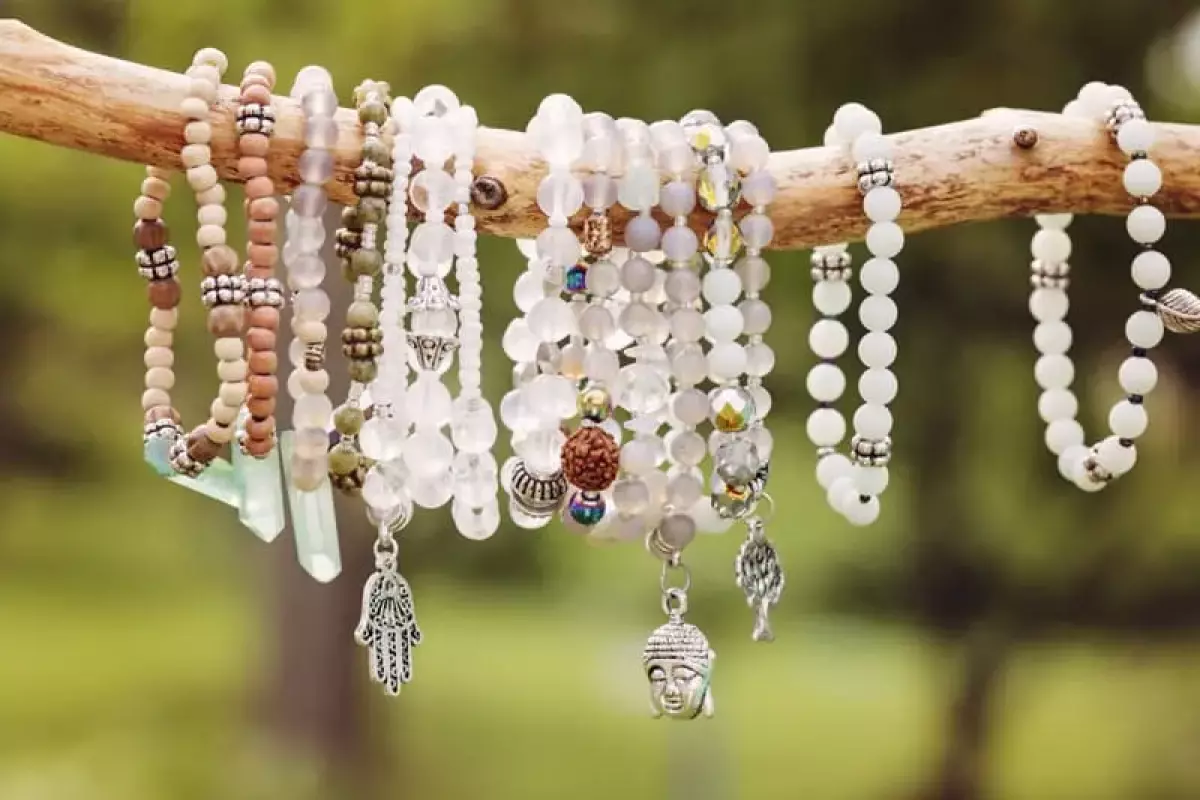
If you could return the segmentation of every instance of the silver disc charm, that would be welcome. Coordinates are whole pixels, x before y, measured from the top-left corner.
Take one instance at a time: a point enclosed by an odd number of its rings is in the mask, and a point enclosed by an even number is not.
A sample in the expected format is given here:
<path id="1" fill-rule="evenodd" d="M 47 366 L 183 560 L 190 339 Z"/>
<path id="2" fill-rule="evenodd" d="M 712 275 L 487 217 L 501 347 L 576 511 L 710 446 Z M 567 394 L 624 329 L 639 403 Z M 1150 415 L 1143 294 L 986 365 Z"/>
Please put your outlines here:
<path id="1" fill-rule="evenodd" d="M 382 685 L 387 695 L 398 695 L 402 684 L 410 682 L 412 677 L 412 650 L 421 642 L 422 634 L 416 620 L 411 590 L 408 583 L 396 570 L 395 548 L 394 541 L 390 550 L 376 545 L 376 570 L 368 579 L 364 587 L 360 621 L 354 632 L 355 641 L 368 649 L 371 680 Z"/>
<path id="2" fill-rule="evenodd" d="M 775 638 L 769 622 L 769 609 L 778 602 L 785 584 L 785 578 L 775 548 L 765 536 L 763 522 L 757 518 L 747 519 L 748 535 L 742 545 L 734 564 L 736 582 L 745 594 L 748 605 L 754 610 L 755 620 L 752 637 L 754 641 L 771 641 Z"/>

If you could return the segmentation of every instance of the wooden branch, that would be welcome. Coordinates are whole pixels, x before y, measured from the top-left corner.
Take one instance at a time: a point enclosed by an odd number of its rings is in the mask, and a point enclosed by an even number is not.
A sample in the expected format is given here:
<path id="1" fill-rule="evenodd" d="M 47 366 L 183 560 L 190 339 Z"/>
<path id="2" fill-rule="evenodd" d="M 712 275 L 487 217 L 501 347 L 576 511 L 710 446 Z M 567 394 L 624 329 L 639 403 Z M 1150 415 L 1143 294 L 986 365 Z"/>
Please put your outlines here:
<path id="1" fill-rule="evenodd" d="M 980 118 L 893 135 L 897 181 L 906 207 L 899 221 L 910 232 L 963 222 L 1029 215 L 1038 211 L 1120 214 L 1131 206 L 1120 179 L 1124 157 L 1095 123 L 1053 114 L 997 108 Z M 184 119 L 177 109 L 188 85 L 183 75 L 80 50 L 50 39 L 15 20 L 0 20 L 0 131 L 135 162 L 178 168 Z M 773 153 L 769 163 L 779 182 L 779 195 L 770 210 L 776 229 L 774 247 L 797 248 L 861 237 L 866 225 L 849 160 L 837 149 L 820 147 Z M 479 230 L 501 236 L 534 236 L 545 222 L 536 204 L 536 188 L 545 169 L 523 133 L 481 127 L 476 172 L 500 180 L 507 192 L 507 200 L 496 210 L 477 209 Z M 1154 202 L 1170 215 L 1200 216 L 1200 170 L 1195 170 L 1192 155 L 1200 149 L 1200 125 L 1159 124 L 1154 156 L 1164 175 L 1164 188 Z M 275 97 L 277 125 L 272 147 L 271 173 L 281 187 L 297 183 L 296 162 L 302 150 L 302 110 L 291 98 Z M 224 86 L 214 115 L 213 161 L 223 179 L 235 179 L 234 86 Z M 336 148 L 336 184 L 330 187 L 333 200 L 351 200 L 350 177 L 360 150 L 355 112 L 342 109 L 337 116 L 340 132 Z M 1014 130 L 1035 131 L 1036 144 L 1027 150 L 1014 144 Z M 691 221 L 696 230 L 705 230 L 710 216 L 698 211 Z M 618 231 L 629 216 L 619 206 L 613 215 Z"/>

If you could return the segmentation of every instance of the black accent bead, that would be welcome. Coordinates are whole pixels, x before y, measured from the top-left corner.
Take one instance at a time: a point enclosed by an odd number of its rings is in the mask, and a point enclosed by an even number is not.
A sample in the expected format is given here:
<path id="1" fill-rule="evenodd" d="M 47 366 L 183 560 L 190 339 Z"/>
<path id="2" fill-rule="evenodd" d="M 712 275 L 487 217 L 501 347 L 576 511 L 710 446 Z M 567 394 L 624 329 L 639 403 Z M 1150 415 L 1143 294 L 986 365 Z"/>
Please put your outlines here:
<path id="1" fill-rule="evenodd" d="M 1162 293 L 1162 289 L 1148 289 L 1143 294 L 1147 297 L 1153 299 L 1157 299 Z"/>
<path id="2" fill-rule="evenodd" d="M 1124 447 L 1128 448 L 1134 446 L 1134 439 L 1121 438 L 1119 440 L 1119 444 Z"/>
<path id="3" fill-rule="evenodd" d="M 1139 347 L 1134 347 L 1131 352 L 1133 356 L 1138 357 L 1147 357 L 1147 349 Z"/>
<path id="4" fill-rule="evenodd" d="M 826 401 L 822 401 L 817 404 L 818 408 L 825 409 L 831 407 L 831 403 Z"/>
<path id="5" fill-rule="evenodd" d="M 1138 405 L 1142 404 L 1144 401 L 1144 396 L 1137 394 L 1132 394 L 1127 397 L 1128 401 L 1133 404 Z"/>
<path id="6" fill-rule="evenodd" d="M 871 499 L 871 495 L 859 494 L 859 501 L 864 504 L 869 502 Z"/>

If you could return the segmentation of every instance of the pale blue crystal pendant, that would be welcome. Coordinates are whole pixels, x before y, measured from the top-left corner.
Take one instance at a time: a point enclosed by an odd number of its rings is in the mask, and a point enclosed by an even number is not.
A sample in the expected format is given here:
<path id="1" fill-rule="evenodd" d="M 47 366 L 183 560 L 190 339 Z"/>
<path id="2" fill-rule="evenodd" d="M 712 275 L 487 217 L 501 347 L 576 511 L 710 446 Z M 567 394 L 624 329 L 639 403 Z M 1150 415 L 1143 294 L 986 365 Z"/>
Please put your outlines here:
<path id="1" fill-rule="evenodd" d="M 331 483 L 327 480 L 315 491 L 301 491 L 294 486 L 291 479 L 294 444 L 294 432 L 288 431 L 280 435 L 280 453 L 295 537 L 297 558 L 302 568 L 316 580 L 324 583 L 333 580 L 341 571 L 342 567 Z"/>
<path id="2" fill-rule="evenodd" d="M 273 448 L 266 457 L 259 459 L 245 453 L 235 444 L 232 448 L 232 464 L 240 490 L 238 507 L 240 522 L 266 543 L 273 541 L 285 527 L 284 504 L 281 481 L 282 475 L 278 447 Z"/>
<path id="3" fill-rule="evenodd" d="M 218 458 L 211 462 L 200 475 L 194 478 L 174 473 L 167 479 L 171 482 L 236 508 L 240 505 L 242 489 L 233 465 L 227 460 Z"/>

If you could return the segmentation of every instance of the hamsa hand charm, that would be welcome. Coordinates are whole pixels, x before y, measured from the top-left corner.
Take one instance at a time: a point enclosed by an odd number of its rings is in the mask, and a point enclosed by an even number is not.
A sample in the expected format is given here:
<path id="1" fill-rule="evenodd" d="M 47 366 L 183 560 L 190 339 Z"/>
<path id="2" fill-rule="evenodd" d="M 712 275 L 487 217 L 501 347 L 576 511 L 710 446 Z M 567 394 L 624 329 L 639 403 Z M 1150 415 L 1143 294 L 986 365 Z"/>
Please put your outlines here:
<path id="1" fill-rule="evenodd" d="M 741 548 L 735 561 L 735 576 L 737 585 L 744 591 L 749 606 L 755 610 L 755 621 L 752 636 L 754 641 L 771 641 L 775 638 L 769 622 L 769 609 L 778 602 L 785 584 L 785 578 L 775 548 L 765 536 L 762 521 L 756 518 L 747 519 L 748 535 Z"/>
<path id="2" fill-rule="evenodd" d="M 411 590 L 406 580 L 396 571 L 394 562 L 382 558 L 364 587 L 361 618 L 353 634 L 357 643 L 368 648 L 371 680 L 381 684 L 388 695 L 398 695 L 402 684 L 408 683 L 412 677 L 412 649 L 421 642 L 421 631 L 416 621 Z"/>

